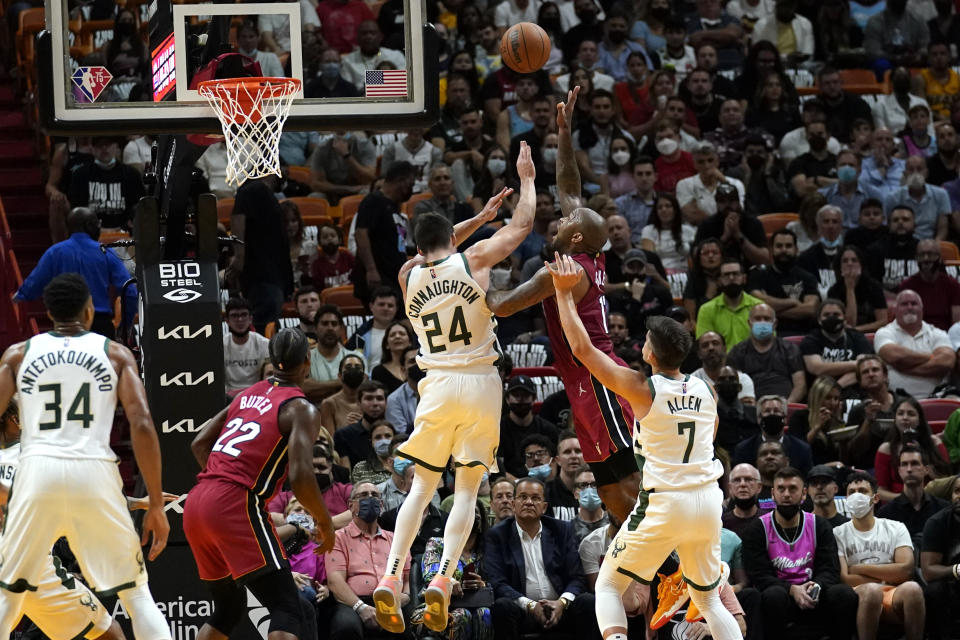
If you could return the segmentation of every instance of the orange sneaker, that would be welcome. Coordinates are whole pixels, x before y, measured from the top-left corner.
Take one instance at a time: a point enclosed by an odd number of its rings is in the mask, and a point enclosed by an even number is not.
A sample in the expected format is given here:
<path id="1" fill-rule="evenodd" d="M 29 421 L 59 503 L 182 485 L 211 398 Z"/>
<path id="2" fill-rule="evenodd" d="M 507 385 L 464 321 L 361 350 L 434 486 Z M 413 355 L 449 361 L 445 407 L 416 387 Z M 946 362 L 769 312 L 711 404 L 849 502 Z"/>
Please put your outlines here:
<path id="1" fill-rule="evenodd" d="M 652 618 L 650 625 L 650 629 L 658 629 L 667 623 L 672 617 L 689 599 L 687 588 L 679 569 L 677 572 L 669 576 L 658 574 L 660 578 L 660 583 L 657 591 L 658 607 Z"/>
<path id="2" fill-rule="evenodd" d="M 385 630 L 391 633 L 402 633 L 405 629 L 405 624 L 401 607 L 402 580 L 397 576 L 384 576 L 373 593 L 373 599 L 376 612 L 376 618 L 379 625 Z"/>
<path id="3" fill-rule="evenodd" d="M 439 574 L 431 580 L 424 594 L 425 608 L 423 615 L 424 624 L 428 629 L 439 633 L 444 631 L 448 625 L 448 611 L 451 597 L 452 585 L 452 579 Z"/>
<path id="4" fill-rule="evenodd" d="M 692 600 L 691 600 L 685 616 L 686 622 L 694 622 L 702 619 L 703 617 L 699 610 Z M 722 586 L 723 583 L 727 581 L 730 571 L 728 564 L 725 562 L 721 561 L 721 579 L 717 586 Z"/>

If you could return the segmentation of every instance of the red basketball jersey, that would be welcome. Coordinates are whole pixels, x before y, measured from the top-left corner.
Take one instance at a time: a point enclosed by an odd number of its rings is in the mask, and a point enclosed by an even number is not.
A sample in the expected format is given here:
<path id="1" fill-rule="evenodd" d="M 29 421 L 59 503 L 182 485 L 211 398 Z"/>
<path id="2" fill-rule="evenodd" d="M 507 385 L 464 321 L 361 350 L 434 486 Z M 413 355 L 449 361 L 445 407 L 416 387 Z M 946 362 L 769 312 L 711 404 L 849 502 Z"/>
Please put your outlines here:
<path id="1" fill-rule="evenodd" d="M 198 475 L 198 480 L 223 480 L 241 485 L 266 501 L 277 491 L 287 473 L 287 454 L 288 438 L 280 433 L 278 421 L 279 412 L 286 402 L 304 396 L 300 388 L 292 386 L 278 386 L 266 380 L 251 386 L 237 395 L 229 407 L 225 424 L 210 453 L 205 470 Z"/>
<path id="2" fill-rule="evenodd" d="M 601 253 L 595 256 L 580 253 L 571 256 L 584 270 L 591 285 L 577 306 L 577 311 L 593 345 L 604 353 L 612 355 L 614 351 L 607 329 L 607 315 L 609 310 L 604 294 L 603 284 L 605 277 L 605 255 Z M 582 366 L 573 355 L 562 329 L 555 297 L 551 296 L 543 300 L 544 313 L 554 359 L 554 366 L 562 377 L 571 375 Z"/>

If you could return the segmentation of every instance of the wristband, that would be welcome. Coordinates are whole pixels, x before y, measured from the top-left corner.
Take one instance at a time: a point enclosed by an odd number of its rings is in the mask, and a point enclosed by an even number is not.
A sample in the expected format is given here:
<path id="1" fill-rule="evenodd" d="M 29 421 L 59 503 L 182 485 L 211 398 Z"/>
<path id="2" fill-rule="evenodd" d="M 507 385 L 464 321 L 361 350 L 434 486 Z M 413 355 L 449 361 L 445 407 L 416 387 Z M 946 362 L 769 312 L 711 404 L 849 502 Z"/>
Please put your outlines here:
<path id="1" fill-rule="evenodd" d="M 359 610 L 366 605 L 363 601 L 358 599 L 358 600 L 352 607 L 354 611 L 359 613 Z"/>
<path id="2" fill-rule="evenodd" d="M 955 564 L 952 568 L 953 578 L 959 581 L 960 581 L 960 563 L 957 563 L 959 564 Z"/>

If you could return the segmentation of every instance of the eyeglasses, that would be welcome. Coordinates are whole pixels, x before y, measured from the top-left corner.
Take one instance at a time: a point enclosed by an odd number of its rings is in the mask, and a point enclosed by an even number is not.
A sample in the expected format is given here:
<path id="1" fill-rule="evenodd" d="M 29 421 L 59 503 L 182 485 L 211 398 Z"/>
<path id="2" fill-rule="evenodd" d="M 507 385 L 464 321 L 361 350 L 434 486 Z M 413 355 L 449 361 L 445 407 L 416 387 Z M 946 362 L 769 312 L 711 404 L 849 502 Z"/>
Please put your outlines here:
<path id="1" fill-rule="evenodd" d="M 530 461 L 543 460 L 549 458 L 549 452 L 546 450 L 541 450 L 537 451 L 533 451 L 525 453 L 524 456 L 526 461 Z"/>
<path id="2" fill-rule="evenodd" d="M 360 500 L 366 498 L 373 498 L 380 499 L 381 497 L 379 493 L 375 492 L 363 492 L 356 494 L 353 498 L 353 500 Z"/>
<path id="3" fill-rule="evenodd" d="M 544 499 L 540 496 L 534 496 L 523 494 L 518 494 L 515 499 L 521 503 L 526 502 L 530 502 L 534 504 L 542 503 Z"/>
<path id="4" fill-rule="evenodd" d="M 575 484 L 575 488 L 581 490 L 587 488 L 591 488 L 589 487 L 596 488 L 598 486 L 596 482 L 580 482 Z"/>

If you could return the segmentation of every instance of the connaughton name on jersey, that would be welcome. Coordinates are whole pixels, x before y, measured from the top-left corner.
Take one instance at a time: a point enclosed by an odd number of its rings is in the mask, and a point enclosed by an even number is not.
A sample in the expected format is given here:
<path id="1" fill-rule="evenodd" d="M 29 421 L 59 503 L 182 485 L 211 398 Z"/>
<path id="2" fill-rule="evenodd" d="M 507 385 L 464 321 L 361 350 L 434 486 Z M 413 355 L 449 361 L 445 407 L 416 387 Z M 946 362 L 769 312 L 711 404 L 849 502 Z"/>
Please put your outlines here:
<path id="1" fill-rule="evenodd" d="M 37 378 L 49 367 L 66 364 L 80 367 L 88 371 L 99 384 L 98 390 L 104 392 L 112 391 L 114 383 L 114 371 L 97 357 L 89 352 L 70 349 L 62 349 L 42 354 L 32 361 L 27 368 L 22 371 L 20 393 L 28 395 L 33 393 Z"/>
<path id="2" fill-rule="evenodd" d="M 423 306 L 426 302 L 439 295 L 450 294 L 460 295 L 469 303 L 475 303 L 480 297 L 480 293 L 471 285 L 465 281 L 452 279 L 443 279 L 432 283 L 416 292 L 409 300 L 407 315 L 412 318 L 418 317 Z"/>

